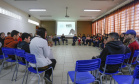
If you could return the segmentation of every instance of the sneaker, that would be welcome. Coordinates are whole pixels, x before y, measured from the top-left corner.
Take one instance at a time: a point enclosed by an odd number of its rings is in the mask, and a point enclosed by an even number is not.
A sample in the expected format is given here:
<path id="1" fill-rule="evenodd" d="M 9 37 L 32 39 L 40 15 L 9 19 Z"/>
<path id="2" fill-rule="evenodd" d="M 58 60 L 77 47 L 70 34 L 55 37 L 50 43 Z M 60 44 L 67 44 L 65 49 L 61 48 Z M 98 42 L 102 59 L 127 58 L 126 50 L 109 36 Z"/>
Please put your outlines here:
<path id="1" fill-rule="evenodd" d="M 52 84 L 52 80 L 51 82 L 50 77 L 44 77 L 45 83 L 48 84 Z"/>

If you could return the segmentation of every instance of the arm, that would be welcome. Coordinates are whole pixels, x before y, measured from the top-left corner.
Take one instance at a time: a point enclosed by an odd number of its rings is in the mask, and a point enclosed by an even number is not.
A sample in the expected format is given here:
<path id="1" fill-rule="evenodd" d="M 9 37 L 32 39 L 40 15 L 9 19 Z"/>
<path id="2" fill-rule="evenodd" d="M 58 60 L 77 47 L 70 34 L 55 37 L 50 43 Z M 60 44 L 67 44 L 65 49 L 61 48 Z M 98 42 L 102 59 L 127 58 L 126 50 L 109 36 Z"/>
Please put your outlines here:
<path id="1" fill-rule="evenodd" d="M 43 52 L 45 57 L 48 57 L 50 54 L 50 47 L 48 45 L 47 41 L 45 41 L 42 43 L 43 47 Z"/>

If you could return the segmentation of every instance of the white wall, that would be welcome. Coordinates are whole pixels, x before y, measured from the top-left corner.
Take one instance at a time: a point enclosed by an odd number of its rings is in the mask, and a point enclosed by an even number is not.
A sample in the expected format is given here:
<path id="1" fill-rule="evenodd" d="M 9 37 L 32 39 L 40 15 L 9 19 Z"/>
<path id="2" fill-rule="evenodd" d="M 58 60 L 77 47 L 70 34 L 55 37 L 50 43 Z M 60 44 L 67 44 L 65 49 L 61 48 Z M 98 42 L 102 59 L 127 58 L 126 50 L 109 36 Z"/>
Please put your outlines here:
<path id="1" fill-rule="evenodd" d="M 12 6 L 1 0 L 0 1 L 0 7 L 13 13 L 21 16 L 22 18 L 23 19 L 18 19 L 5 15 L 4 15 L 0 13 L 0 32 L 6 32 L 4 33 L 11 32 L 13 30 L 18 30 L 20 32 L 34 33 L 33 34 L 36 32 L 36 25 L 29 23 L 28 22 L 28 18 L 29 20 L 28 14 Z M 31 16 L 31 18 L 29 18 L 40 23 L 40 20 L 37 19 Z"/>

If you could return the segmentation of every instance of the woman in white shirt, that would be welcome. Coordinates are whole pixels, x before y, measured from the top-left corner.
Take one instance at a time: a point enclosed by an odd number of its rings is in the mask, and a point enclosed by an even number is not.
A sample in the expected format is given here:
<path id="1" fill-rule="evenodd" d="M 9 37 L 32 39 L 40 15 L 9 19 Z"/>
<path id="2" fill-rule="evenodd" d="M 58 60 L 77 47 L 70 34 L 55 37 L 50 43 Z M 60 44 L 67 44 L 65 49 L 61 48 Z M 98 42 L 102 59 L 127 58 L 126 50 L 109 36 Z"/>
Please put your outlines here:
<path id="1" fill-rule="evenodd" d="M 31 54 L 34 54 L 36 58 L 38 69 L 40 71 L 42 71 L 48 69 L 49 67 L 53 67 L 53 70 L 56 64 L 56 60 L 54 59 L 50 59 L 51 51 L 49 46 L 48 45 L 47 40 L 45 40 L 47 35 L 46 29 L 44 28 L 40 28 L 37 30 L 37 34 L 36 37 L 33 38 L 30 43 L 30 50 Z M 52 75 L 52 70 L 49 70 L 45 72 L 45 74 L 44 79 L 48 81 L 46 82 L 52 83 L 50 79 L 51 73 Z M 35 65 L 30 63 L 31 66 L 34 67 L 35 67 Z"/>

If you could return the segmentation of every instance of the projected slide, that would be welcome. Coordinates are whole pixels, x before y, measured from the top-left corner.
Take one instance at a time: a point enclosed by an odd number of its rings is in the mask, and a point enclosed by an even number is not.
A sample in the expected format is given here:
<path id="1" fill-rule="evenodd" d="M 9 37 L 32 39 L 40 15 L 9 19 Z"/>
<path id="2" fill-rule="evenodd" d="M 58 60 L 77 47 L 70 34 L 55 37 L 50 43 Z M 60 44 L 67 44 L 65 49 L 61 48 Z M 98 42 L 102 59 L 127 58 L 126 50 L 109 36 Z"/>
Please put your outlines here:
<path id="1" fill-rule="evenodd" d="M 72 37 L 75 33 L 76 34 L 75 26 L 75 22 L 57 22 L 57 35 L 62 35 L 62 34 L 70 36 L 71 35 Z"/>

